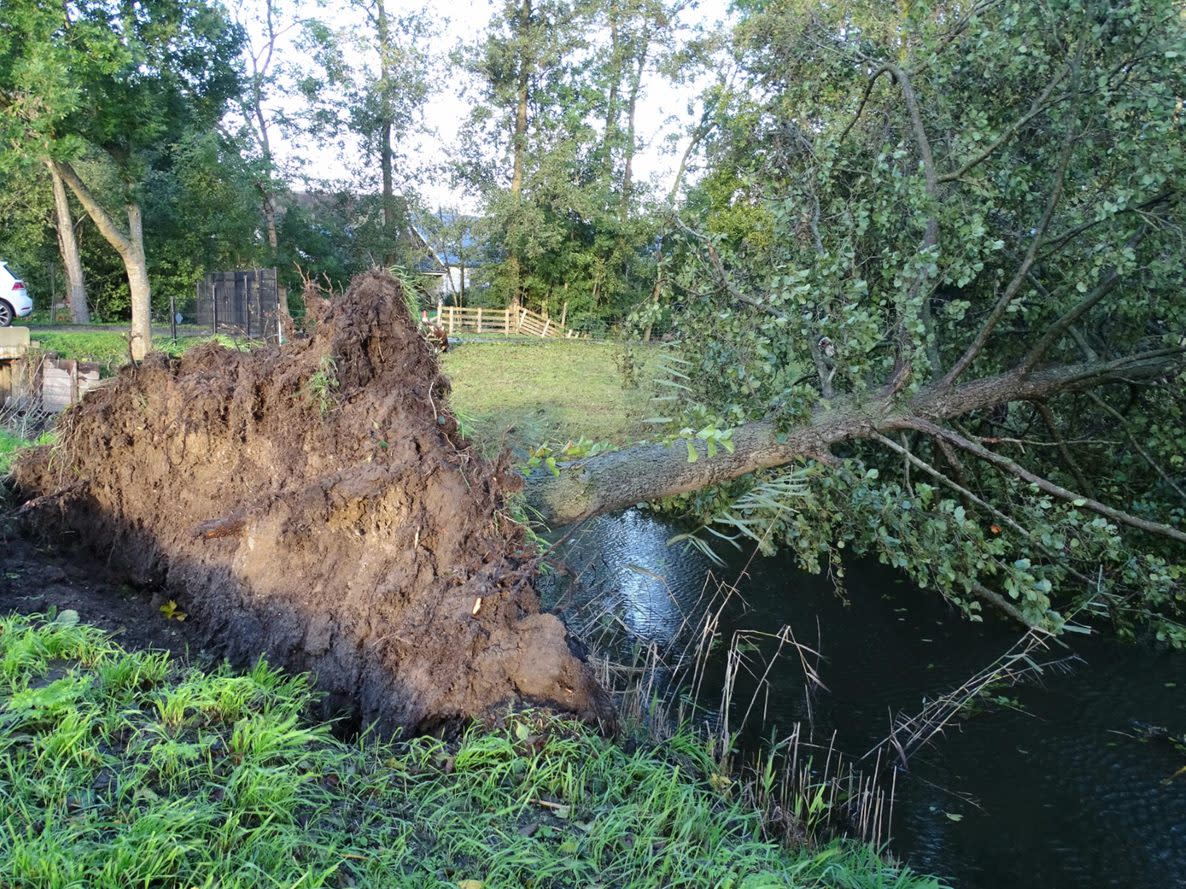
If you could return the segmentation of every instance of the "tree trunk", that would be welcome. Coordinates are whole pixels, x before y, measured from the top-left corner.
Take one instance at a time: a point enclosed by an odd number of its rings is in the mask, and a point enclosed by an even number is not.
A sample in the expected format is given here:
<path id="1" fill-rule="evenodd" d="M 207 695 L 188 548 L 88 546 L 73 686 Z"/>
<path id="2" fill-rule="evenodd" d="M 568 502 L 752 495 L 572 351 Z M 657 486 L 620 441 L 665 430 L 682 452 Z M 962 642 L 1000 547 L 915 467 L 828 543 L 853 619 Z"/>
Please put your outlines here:
<path id="1" fill-rule="evenodd" d="M 380 155 L 384 244 L 384 265 L 389 268 L 397 263 L 396 209 L 394 191 L 394 155 L 392 144 L 393 122 L 390 109 L 390 94 L 394 73 L 391 69 L 391 39 L 389 22 L 386 15 L 384 0 L 376 0 L 374 16 L 377 34 L 379 61 L 381 106 L 380 133 Z"/>
<path id="2" fill-rule="evenodd" d="M 721 483 L 760 470 L 811 458 L 831 460 L 830 449 L 838 444 L 952 418 L 1013 401 L 1049 398 L 1058 393 L 1092 388 L 1108 381 L 1158 378 L 1175 368 L 1180 356 L 1151 353 L 1148 357 L 1052 367 L 1027 375 L 1017 370 L 950 388 L 937 384 L 922 390 L 906 403 L 883 398 L 829 402 L 817 409 L 811 419 L 781 433 L 770 421 L 755 421 L 732 431 L 733 453 L 722 452 L 707 458 L 704 442 L 679 440 L 671 444 L 645 444 L 567 464 L 557 476 L 540 472 L 530 478 L 527 487 L 527 502 L 546 521 L 555 525 L 569 524 L 599 513 L 618 510 L 637 503 L 677 495 Z M 689 463 L 688 446 L 695 448 L 699 459 Z"/>
<path id="3" fill-rule="evenodd" d="M 51 175 L 55 204 L 58 240 L 68 283 L 68 294 L 67 299 L 70 310 L 72 322 L 76 324 L 89 324 L 90 320 L 85 288 L 85 280 L 71 212 L 65 185 L 54 166 L 46 163 Z"/>
<path id="4" fill-rule="evenodd" d="M 75 195 L 103 236 L 119 254 L 124 263 L 130 287 L 132 317 L 130 343 L 130 353 L 134 360 L 141 360 L 151 349 L 151 296 L 143 238 L 141 208 L 134 202 L 127 203 L 128 234 L 123 232 L 68 163 L 49 161 L 51 166 Z"/>
<path id="5" fill-rule="evenodd" d="M 141 361 L 152 350 L 151 312 L 151 293 L 143 237 L 141 207 L 136 203 L 129 203 L 127 209 L 131 246 L 131 250 L 124 258 L 131 295 L 131 310 L 132 314 L 130 352 L 133 360 Z"/>
<path id="6" fill-rule="evenodd" d="M 265 233 L 273 260 L 278 252 L 278 235 L 276 225 L 276 216 L 273 198 L 267 185 L 261 183 L 260 187 L 262 212 L 265 220 Z"/>
<path id="7" fill-rule="evenodd" d="M 620 218 L 624 223 L 629 217 L 631 206 L 633 183 L 633 163 L 636 150 L 636 122 L 637 102 L 641 90 L 642 78 L 646 67 L 647 49 L 644 47 L 637 61 L 637 66 L 633 73 L 626 109 L 627 122 L 624 143 L 623 168 L 621 184 L 620 207 Z"/>
<path id="8" fill-rule="evenodd" d="M 513 134 L 513 164 L 511 186 L 512 199 L 516 210 L 521 203 L 525 171 L 527 144 L 529 88 L 533 64 L 524 40 L 524 47 L 520 58 L 516 89 L 516 110 Z M 521 287 L 522 263 L 516 247 L 512 245 L 508 261 L 512 309 L 521 305 Z M 525 37 L 531 26 L 532 0 L 522 0 L 521 7 L 520 37 Z"/>
<path id="9" fill-rule="evenodd" d="M 396 264 L 396 220 L 393 177 L 393 152 L 391 144 L 392 124 L 385 120 L 381 127 L 381 160 L 384 243 L 386 251 L 384 255 L 384 265 L 390 268 Z"/>

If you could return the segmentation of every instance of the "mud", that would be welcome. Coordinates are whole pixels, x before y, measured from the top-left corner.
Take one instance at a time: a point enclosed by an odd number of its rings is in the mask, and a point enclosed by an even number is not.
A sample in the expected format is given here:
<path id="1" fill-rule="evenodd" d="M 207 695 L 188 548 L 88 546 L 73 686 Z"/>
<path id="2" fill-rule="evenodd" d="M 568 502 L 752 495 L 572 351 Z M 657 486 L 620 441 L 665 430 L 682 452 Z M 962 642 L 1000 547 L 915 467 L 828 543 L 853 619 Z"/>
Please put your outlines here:
<path id="1" fill-rule="evenodd" d="M 205 645 L 242 664 L 264 655 L 289 669 L 314 672 L 327 712 L 390 731 L 427 731 L 519 703 L 543 705 L 590 719 L 613 720 L 608 698 L 566 640 L 564 625 L 540 609 L 534 586 L 536 562 L 522 530 L 504 511 L 505 496 L 519 485 L 505 463 L 486 462 L 461 436 L 447 407 L 448 383 L 440 374 L 433 350 L 415 328 L 395 280 L 378 272 L 358 277 L 342 299 L 311 301 L 313 335 L 281 347 L 239 353 L 210 343 L 173 360 L 156 353 L 96 391 L 64 418 L 58 448 L 34 451 L 13 469 L 29 528 L 56 539 L 70 532 L 135 585 L 160 588 L 189 614 Z"/>

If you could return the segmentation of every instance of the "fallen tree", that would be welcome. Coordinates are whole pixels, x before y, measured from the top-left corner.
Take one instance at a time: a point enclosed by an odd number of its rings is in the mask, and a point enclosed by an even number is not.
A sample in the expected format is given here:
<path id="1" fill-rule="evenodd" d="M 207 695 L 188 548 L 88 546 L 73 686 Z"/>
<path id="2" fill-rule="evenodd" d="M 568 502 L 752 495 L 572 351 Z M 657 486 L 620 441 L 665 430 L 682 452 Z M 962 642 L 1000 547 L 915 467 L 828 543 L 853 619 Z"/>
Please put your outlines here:
<path id="1" fill-rule="evenodd" d="M 314 334 L 283 347 L 242 352 L 209 343 L 174 360 L 158 353 L 129 368 L 64 417 L 57 448 L 35 450 L 14 468 L 15 483 L 27 497 L 24 516 L 44 533 L 73 532 L 139 583 L 163 586 L 203 628 L 210 643 L 240 664 L 265 654 L 273 663 L 314 673 L 328 711 L 384 730 L 425 731 L 514 702 L 540 704 L 589 719 L 613 720 L 609 700 L 587 668 L 571 651 L 560 619 L 540 612 L 534 586 L 537 553 L 525 542 L 524 529 L 502 510 L 504 494 L 519 487 L 519 476 L 480 457 L 460 435 L 447 405 L 449 386 L 407 309 L 398 284 L 384 273 L 358 277 L 344 298 L 316 305 Z"/>
<path id="2" fill-rule="evenodd" d="M 529 480 L 528 502 L 547 522 L 565 524 L 646 501 L 702 489 L 761 470 L 807 459 L 833 462 L 832 448 L 851 440 L 876 439 L 886 433 L 913 430 L 952 440 L 960 447 L 991 461 L 993 454 L 935 424 L 1015 402 L 1041 401 L 1059 394 L 1088 390 L 1111 383 L 1159 379 L 1179 371 L 1185 349 L 1171 348 L 1135 354 L 1115 360 L 1053 366 L 1028 372 L 1023 368 L 956 386 L 942 382 L 924 388 L 909 398 L 899 398 L 892 384 L 864 399 L 850 398 L 820 404 L 807 421 L 782 430 L 770 419 L 739 426 L 729 437 L 734 450 L 707 457 L 707 443 L 693 439 L 637 446 L 570 463 L 558 476 L 540 472 Z M 1040 479 L 1034 482 L 1066 500 L 1083 500 L 1088 508 L 1121 523 L 1186 543 L 1186 531 L 1136 517 Z M 1029 481 L 1035 479 L 1014 463 L 1001 468 Z M 690 462 L 687 447 L 694 447 L 703 458 Z"/>

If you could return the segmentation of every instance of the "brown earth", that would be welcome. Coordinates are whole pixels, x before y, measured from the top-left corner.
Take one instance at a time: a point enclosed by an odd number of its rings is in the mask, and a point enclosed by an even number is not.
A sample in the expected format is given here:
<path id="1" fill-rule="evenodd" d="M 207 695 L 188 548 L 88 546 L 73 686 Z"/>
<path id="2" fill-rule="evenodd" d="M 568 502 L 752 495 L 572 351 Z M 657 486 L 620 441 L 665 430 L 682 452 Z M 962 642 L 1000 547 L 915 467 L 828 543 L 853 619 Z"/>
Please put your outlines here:
<path id="1" fill-rule="evenodd" d="M 32 529 L 49 536 L 71 531 L 136 585 L 157 586 L 189 613 L 205 644 L 241 664 L 262 655 L 292 670 L 313 671 L 330 712 L 383 730 L 427 731 L 516 702 L 544 705 L 591 719 L 613 720 L 609 699 L 568 645 L 564 625 L 554 616 L 541 613 L 533 583 L 537 562 L 521 527 L 503 511 L 504 496 L 519 484 L 504 462 L 485 461 L 460 435 L 447 406 L 449 387 L 392 278 L 374 271 L 356 279 L 343 299 L 310 301 L 314 334 L 281 347 L 239 353 L 210 343 L 174 360 L 156 353 L 91 394 L 62 420 L 58 449 L 33 451 L 13 468 L 17 490 L 30 500 L 22 510 Z"/>

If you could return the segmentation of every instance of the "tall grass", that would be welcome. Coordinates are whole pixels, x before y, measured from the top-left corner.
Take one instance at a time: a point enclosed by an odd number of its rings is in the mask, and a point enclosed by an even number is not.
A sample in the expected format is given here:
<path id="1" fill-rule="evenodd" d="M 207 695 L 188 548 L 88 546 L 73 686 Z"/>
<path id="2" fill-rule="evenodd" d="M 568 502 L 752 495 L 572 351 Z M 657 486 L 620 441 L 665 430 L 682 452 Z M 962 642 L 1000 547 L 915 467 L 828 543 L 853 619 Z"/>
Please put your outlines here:
<path id="1" fill-rule="evenodd" d="M 839 843 L 793 850 L 763 837 L 759 815 L 731 789 L 712 786 L 716 766 L 705 745 L 683 732 L 661 745 L 618 746 L 569 721 L 530 713 L 511 716 L 491 731 L 471 730 L 453 742 L 424 738 L 385 744 L 366 737 L 347 744 L 304 717 L 313 698 L 304 677 L 286 676 L 262 662 L 246 674 L 179 669 L 166 654 L 125 651 L 66 611 L 55 620 L 11 616 L 0 620 L 0 886 L 400 887 L 691 887 L 924 887 L 938 884 L 886 863 L 866 847 Z"/>
<path id="2" fill-rule="evenodd" d="M 820 651 L 797 639 L 790 625 L 773 632 L 736 629 L 729 638 L 722 638 L 723 615 L 742 595 L 738 584 L 717 579 L 710 571 L 696 600 L 682 607 L 683 618 L 663 647 L 653 642 L 640 646 L 616 613 L 618 604 L 612 593 L 578 605 L 564 597 L 556 604 L 576 634 L 590 643 L 602 685 L 614 691 L 626 731 L 660 742 L 689 733 L 700 739 L 714 765 L 709 781 L 758 814 L 764 837 L 793 845 L 819 846 L 836 837 L 848 837 L 879 848 L 890 840 L 897 767 L 878 751 L 861 761 L 836 748 L 835 738 L 815 739 L 811 722 L 794 724 L 750 755 L 738 755 L 741 734 L 755 736 L 765 728 L 771 676 L 778 662 L 789 658 L 799 663 L 809 715 L 813 694 L 824 688 L 819 672 Z"/>

